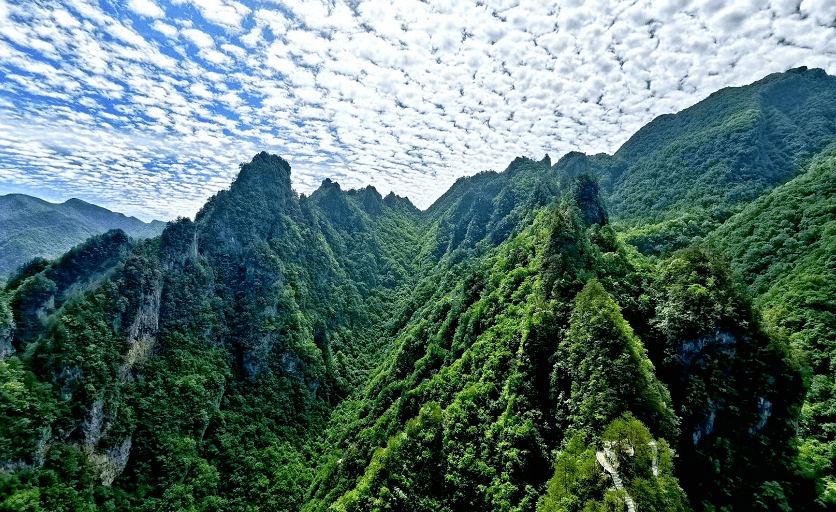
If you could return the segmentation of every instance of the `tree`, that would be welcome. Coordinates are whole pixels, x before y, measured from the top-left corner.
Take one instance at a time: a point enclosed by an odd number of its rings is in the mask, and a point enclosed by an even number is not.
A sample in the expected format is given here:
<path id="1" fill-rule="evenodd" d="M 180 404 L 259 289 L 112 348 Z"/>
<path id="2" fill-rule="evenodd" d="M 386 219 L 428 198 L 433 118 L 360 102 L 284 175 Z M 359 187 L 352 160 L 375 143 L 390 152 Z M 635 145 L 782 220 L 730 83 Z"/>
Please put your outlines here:
<path id="1" fill-rule="evenodd" d="M 668 435 L 675 432 L 675 421 L 670 405 L 670 397 L 664 385 L 656 379 L 653 365 L 647 356 L 644 347 L 622 316 L 620 308 L 597 280 L 591 280 L 574 299 L 569 328 L 559 347 L 553 378 L 558 396 L 558 415 L 562 410 L 567 414 L 568 427 L 573 430 L 599 431 L 617 417 L 630 411 Z"/>

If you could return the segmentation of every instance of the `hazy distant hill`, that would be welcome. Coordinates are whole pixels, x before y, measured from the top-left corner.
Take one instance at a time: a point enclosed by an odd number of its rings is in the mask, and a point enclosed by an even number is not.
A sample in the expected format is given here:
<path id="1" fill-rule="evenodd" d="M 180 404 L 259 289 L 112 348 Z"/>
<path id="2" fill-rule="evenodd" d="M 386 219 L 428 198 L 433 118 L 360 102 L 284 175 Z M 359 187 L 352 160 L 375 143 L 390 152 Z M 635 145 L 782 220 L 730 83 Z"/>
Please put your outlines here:
<path id="1" fill-rule="evenodd" d="M 133 238 L 148 238 L 160 235 L 166 224 L 160 221 L 146 223 L 134 217 L 129 217 L 77 199 L 72 199 L 60 204 L 50 203 L 41 199 L 21 194 L 0 195 L 0 276 L 4 276 L 25 262 L 35 257 L 55 258 L 91 236 L 103 233 L 111 229 L 120 229 Z"/>

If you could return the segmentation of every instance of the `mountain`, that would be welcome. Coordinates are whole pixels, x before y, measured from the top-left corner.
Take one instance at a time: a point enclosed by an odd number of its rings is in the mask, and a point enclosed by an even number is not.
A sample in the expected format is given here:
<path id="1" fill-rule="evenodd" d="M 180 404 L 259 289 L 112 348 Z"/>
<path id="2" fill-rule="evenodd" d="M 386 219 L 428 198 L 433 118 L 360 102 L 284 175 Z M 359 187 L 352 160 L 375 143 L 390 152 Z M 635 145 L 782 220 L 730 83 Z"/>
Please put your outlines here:
<path id="1" fill-rule="evenodd" d="M 804 162 L 832 142 L 836 125 L 836 80 L 822 71 L 803 67 L 768 76 L 748 86 L 721 89 L 696 105 L 674 115 L 660 116 L 638 131 L 613 155 L 568 155 L 558 165 L 570 172 L 588 170 L 598 174 L 610 213 L 616 221 L 629 228 L 625 239 L 644 253 L 667 252 L 684 247 L 705 236 L 757 197 L 794 176 Z"/>
<path id="2" fill-rule="evenodd" d="M 790 348 L 804 371 L 808 389 L 799 417 L 800 450 L 804 471 L 822 477 L 819 492 L 830 497 L 836 485 L 832 454 L 836 453 L 836 415 L 836 397 L 832 369 L 836 362 L 836 227 L 836 145 L 830 145 L 810 159 L 801 167 L 798 176 L 758 198 L 710 235 L 709 240 L 731 259 L 740 278 L 754 297 L 767 329 L 776 340 Z"/>
<path id="3" fill-rule="evenodd" d="M 111 229 L 121 229 L 134 238 L 150 238 L 160 235 L 166 223 L 158 221 L 145 223 L 134 217 L 129 217 L 77 199 L 72 199 L 60 204 L 50 203 L 37 198 L 21 194 L 0 195 L 0 276 L 7 275 L 24 263 L 36 257 L 51 259 L 59 256 L 91 236 L 101 234 Z"/>
<path id="4" fill-rule="evenodd" d="M 53 261 L 34 260 L 11 275 L 0 297 L 0 510 L 285 510 L 302 511 L 419 510 L 823 510 L 835 505 L 832 350 L 835 345 L 833 239 L 836 134 L 830 104 L 836 81 L 818 70 L 797 69 L 739 88 L 724 89 L 684 112 L 654 120 L 613 155 L 566 154 L 556 162 L 516 158 L 502 173 L 484 172 L 459 180 L 425 212 L 393 193 L 383 197 L 372 187 L 347 191 L 328 178 L 309 197 L 292 191 L 288 162 L 264 152 L 242 165 L 234 183 L 211 198 L 194 218 L 169 222 L 160 236 L 140 241 L 117 229 L 92 237 Z"/>

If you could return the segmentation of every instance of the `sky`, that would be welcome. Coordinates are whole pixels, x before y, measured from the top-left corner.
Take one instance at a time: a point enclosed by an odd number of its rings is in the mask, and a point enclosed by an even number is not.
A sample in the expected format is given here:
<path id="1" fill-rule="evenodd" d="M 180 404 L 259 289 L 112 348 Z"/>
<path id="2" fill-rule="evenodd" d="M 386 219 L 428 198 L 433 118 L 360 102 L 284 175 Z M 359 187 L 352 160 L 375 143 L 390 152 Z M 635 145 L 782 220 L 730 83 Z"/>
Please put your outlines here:
<path id="1" fill-rule="evenodd" d="M 310 194 L 327 176 L 346 189 L 373 185 L 383 194 L 393 191 L 425 209 L 459 177 L 504 168 L 517 156 L 558 158 L 569 151 L 613 153 L 636 131 L 658 115 L 680 111 L 724 87 L 745 85 L 772 73 L 803 65 L 836 74 L 836 2 L 832 0 L 583 1 L 289 0 L 0 0 L 0 193 L 26 193 L 58 202 L 75 197 L 146 220 L 193 216 L 209 196 L 230 185 L 240 165 L 262 150 L 288 159 L 295 191 Z"/>

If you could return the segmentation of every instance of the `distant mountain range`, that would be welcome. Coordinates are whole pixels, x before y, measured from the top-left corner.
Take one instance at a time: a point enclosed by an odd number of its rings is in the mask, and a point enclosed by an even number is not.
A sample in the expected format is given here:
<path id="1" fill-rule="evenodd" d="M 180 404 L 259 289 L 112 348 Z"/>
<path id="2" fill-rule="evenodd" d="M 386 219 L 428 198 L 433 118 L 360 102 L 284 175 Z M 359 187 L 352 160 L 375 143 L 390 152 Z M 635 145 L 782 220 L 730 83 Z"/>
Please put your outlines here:
<path id="1" fill-rule="evenodd" d="M 154 237 L 162 233 L 167 223 L 155 220 L 149 223 L 74 198 L 62 203 L 51 203 L 38 198 L 22 194 L 9 194 L 0 197 L 0 278 L 7 275 L 21 265 L 35 257 L 55 258 L 92 236 L 101 234 L 111 229 L 120 229 L 133 238 L 141 239 Z"/>

